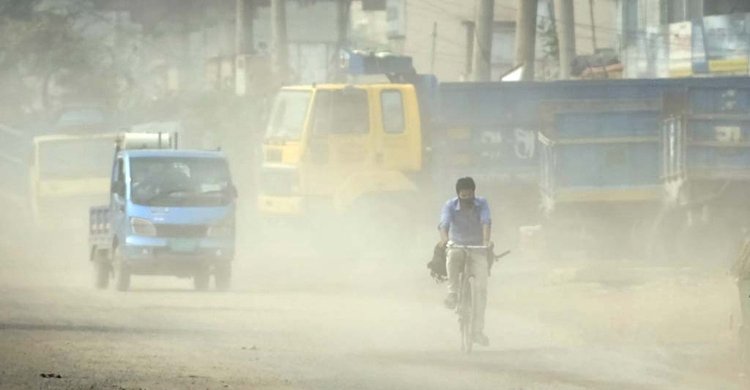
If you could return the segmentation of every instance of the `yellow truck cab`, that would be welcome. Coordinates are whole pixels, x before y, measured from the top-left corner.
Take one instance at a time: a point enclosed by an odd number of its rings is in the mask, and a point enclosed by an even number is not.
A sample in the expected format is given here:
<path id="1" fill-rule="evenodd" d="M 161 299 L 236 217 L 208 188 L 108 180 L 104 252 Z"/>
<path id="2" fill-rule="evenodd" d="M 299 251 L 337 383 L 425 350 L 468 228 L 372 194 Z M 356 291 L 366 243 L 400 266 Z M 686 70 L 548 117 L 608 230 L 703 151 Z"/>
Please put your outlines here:
<path id="1" fill-rule="evenodd" d="M 285 87 L 280 90 L 271 110 L 264 142 L 258 208 L 263 216 L 301 216 L 323 210 L 344 211 L 363 198 L 416 192 L 414 175 L 422 169 L 422 132 L 418 100 L 415 88 L 412 84 L 403 83 L 395 84 L 383 83 L 362 85 L 348 84 L 327 84 Z"/>

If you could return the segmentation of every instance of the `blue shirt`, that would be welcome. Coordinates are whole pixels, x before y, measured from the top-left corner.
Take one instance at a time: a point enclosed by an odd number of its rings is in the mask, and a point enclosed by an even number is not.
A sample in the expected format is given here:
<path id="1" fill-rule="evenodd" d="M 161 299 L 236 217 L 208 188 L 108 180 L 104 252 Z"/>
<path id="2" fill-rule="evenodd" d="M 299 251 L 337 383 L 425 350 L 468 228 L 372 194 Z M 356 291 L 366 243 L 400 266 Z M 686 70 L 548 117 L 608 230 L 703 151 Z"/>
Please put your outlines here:
<path id="1" fill-rule="evenodd" d="M 439 229 L 444 229 L 448 230 L 450 240 L 460 245 L 482 245 L 484 240 L 483 233 L 483 225 L 491 225 L 491 216 L 488 203 L 485 198 L 477 197 L 474 198 L 474 208 L 461 208 L 461 204 L 457 196 L 447 202 L 443 207 L 440 220 Z"/>

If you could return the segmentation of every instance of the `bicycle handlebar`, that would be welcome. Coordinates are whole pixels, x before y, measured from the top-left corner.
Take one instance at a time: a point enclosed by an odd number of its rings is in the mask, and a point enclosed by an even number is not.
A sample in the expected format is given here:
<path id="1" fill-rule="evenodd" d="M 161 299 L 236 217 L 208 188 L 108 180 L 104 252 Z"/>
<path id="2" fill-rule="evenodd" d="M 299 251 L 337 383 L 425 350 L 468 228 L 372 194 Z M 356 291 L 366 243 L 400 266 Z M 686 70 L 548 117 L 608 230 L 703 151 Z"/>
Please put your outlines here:
<path id="1" fill-rule="evenodd" d="M 497 260 L 509 254 L 510 254 L 511 250 L 507 250 L 502 253 L 498 255 L 494 255 L 495 259 L 496 260 Z"/>
<path id="2" fill-rule="evenodd" d="M 451 243 L 446 246 L 446 249 L 486 249 L 484 250 L 494 249 L 494 246 L 476 245 L 460 245 Z M 506 256 L 506 255 L 510 254 L 511 250 L 507 250 L 498 255 L 493 254 L 494 260 L 496 261 L 501 258 Z"/>
<path id="3" fill-rule="evenodd" d="M 492 248 L 492 246 L 478 245 L 463 245 L 453 244 L 449 244 L 445 247 L 451 249 L 451 248 L 462 249 L 488 249 Z"/>

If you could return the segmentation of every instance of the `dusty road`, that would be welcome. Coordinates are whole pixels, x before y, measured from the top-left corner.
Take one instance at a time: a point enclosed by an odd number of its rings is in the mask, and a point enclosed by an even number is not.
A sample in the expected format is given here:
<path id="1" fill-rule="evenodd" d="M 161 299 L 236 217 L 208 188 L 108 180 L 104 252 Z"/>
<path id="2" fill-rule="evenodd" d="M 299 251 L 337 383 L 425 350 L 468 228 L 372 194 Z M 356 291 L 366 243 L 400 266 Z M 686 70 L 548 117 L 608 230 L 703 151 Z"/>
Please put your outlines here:
<path id="1" fill-rule="evenodd" d="M 130 293 L 93 290 L 88 265 L 82 260 L 37 254 L 24 256 L 8 239 L 1 242 L 0 275 L 0 389 L 224 389 L 417 389 L 744 389 L 736 356 L 737 298 L 731 279 L 720 270 L 638 263 L 583 263 L 571 261 L 554 264 L 512 256 L 494 270 L 491 280 L 486 332 L 493 343 L 470 356 L 461 355 L 454 315 L 439 305 L 444 291 L 427 277 L 423 258 L 397 262 L 378 259 L 337 260 L 325 262 L 302 251 L 290 251 L 287 256 L 246 256 L 237 262 L 232 292 L 193 292 L 190 280 L 164 277 L 135 277 Z"/>

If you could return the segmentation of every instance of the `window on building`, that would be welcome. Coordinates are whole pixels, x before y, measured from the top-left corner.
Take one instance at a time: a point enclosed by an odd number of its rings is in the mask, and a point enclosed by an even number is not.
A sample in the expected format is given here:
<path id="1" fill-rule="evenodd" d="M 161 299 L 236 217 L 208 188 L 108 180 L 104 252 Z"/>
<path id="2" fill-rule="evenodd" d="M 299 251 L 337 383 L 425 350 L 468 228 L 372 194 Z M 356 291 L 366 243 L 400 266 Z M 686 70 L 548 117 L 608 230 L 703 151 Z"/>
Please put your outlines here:
<path id="1" fill-rule="evenodd" d="M 723 15 L 737 13 L 750 13 L 750 0 L 713 0 L 711 1 L 704 1 L 704 13 L 706 16 L 713 15 Z"/>
<path id="2" fill-rule="evenodd" d="M 704 0 L 668 0 L 666 4 L 667 22 L 670 23 L 674 23 L 692 20 L 703 17 L 703 10 Z"/>
<path id="3" fill-rule="evenodd" d="M 621 4 L 622 24 L 622 32 L 623 46 L 628 46 L 635 43 L 638 38 L 639 25 L 638 16 L 638 0 L 622 0 Z"/>

